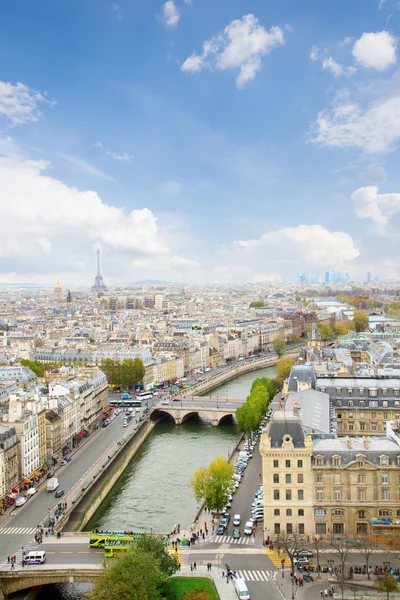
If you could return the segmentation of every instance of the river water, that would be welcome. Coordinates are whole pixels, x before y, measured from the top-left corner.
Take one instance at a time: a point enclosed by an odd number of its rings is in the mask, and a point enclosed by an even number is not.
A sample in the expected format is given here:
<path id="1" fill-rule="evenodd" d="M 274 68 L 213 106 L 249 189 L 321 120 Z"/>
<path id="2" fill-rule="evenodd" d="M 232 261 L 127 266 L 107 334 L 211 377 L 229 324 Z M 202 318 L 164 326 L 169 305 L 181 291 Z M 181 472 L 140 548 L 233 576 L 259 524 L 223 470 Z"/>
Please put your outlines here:
<path id="1" fill-rule="evenodd" d="M 87 531 L 96 527 L 109 530 L 123 530 L 169 532 L 178 522 L 184 530 L 193 520 L 198 506 L 191 493 L 189 483 L 192 473 L 200 466 L 207 465 L 218 456 L 228 457 L 238 440 L 240 435 L 235 423 L 212 427 L 210 422 L 200 415 L 200 419 L 194 419 L 178 426 L 167 420 L 158 423 L 87 526 Z M 242 375 L 212 391 L 208 395 L 224 398 L 245 399 L 249 393 L 253 381 L 258 377 L 275 377 L 275 368 L 267 368 Z M 69 585 L 47 586 L 37 600 L 81 600 L 88 591 L 87 585 L 79 584 Z"/>

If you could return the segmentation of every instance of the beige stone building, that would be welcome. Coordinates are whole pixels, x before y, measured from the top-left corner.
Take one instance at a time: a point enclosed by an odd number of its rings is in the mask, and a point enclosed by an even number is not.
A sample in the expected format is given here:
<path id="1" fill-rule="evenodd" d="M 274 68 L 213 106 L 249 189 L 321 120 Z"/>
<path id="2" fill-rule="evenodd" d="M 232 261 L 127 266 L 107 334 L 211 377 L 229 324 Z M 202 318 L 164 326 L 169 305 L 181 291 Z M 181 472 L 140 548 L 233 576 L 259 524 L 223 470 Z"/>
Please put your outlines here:
<path id="1" fill-rule="evenodd" d="M 289 411 L 275 413 L 267 428 L 262 434 L 260 448 L 262 463 L 264 494 L 264 525 L 266 535 L 274 536 L 282 532 L 296 532 L 309 536 L 327 536 L 343 534 L 350 538 L 358 535 L 370 535 L 374 520 L 400 518 L 400 439 L 396 430 L 390 428 L 386 437 L 339 438 L 329 434 L 307 435 L 300 418 Z"/>

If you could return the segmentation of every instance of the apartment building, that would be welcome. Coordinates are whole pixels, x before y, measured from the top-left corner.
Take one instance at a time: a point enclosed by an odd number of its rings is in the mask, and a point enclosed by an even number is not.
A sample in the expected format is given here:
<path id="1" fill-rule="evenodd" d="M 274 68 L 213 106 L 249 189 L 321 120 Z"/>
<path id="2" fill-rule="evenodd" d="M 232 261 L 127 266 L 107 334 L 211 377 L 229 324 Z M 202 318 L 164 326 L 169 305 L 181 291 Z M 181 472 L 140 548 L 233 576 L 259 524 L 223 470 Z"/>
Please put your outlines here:
<path id="1" fill-rule="evenodd" d="M 264 491 L 264 520 L 273 534 L 297 532 L 309 536 L 345 535 L 349 538 L 359 535 L 370 535 L 373 519 L 400 518 L 400 440 L 396 426 L 389 426 L 385 437 L 340 438 L 327 434 L 310 435 L 305 432 L 301 419 L 289 411 L 277 411 L 262 434 L 260 446 Z"/>
<path id="2" fill-rule="evenodd" d="M 386 422 L 400 419 L 400 377 L 382 377 L 317 377 L 314 389 L 328 394 L 334 418 L 336 422 L 335 426 L 338 435 L 345 436 L 374 435 L 386 436 Z"/>
<path id="3" fill-rule="evenodd" d="M 41 465 L 40 464 L 40 447 L 39 436 L 38 415 L 30 412 L 26 412 L 21 415 L 20 419 L 13 422 L 20 448 L 20 472 L 21 480 L 30 480 Z"/>
<path id="4" fill-rule="evenodd" d="M 2 452 L 4 463 L 4 478 L 5 492 L 11 492 L 13 488 L 15 488 L 20 480 L 19 467 L 19 459 L 18 454 L 19 446 L 15 426 L 11 424 L 7 425 L 0 422 L 0 448 Z"/>

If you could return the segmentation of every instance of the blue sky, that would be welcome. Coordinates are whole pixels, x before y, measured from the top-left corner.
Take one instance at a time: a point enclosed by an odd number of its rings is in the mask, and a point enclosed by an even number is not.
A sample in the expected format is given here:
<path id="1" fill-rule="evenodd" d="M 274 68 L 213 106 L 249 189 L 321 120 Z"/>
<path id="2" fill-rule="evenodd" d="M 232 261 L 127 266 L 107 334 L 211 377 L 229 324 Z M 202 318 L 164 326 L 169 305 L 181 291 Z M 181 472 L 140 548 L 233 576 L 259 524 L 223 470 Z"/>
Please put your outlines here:
<path id="1" fill-rule="evenodd" d="M 397 257 L 400 204 L 399 145 L 400 133 L 400 74 L 398 70 L 398 38 L 400 27 L 400 3 L 396 0 L 307 1 L 289 0 L 223 0 L 111 1 L 99 0 L 22 0 L 1 4 L 0 151 L 1 214 L 5 233 L 0 241 L 0 281 L 92 283 L 96 247 L 101 247 L 104 276 L 108 283 L 153 278 L 194 282 L 256 282 L 295 278 L 299 270 L 321 274 L 328 269 L 348 270 L 354 278 L 363 279 L 367 270 L 387 279 L 400 276 Z"/>

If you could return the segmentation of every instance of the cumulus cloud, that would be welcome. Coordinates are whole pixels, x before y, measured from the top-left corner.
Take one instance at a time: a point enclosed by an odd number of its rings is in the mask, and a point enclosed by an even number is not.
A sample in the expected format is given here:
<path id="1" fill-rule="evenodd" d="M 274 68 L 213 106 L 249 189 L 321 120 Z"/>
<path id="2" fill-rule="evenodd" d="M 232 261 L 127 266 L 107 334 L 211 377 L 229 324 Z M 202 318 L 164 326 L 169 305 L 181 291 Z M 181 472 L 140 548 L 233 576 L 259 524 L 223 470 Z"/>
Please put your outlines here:
<path id="1" fill-rule="evenodd" d="M 15 85 L 9 82 L 0 81 L 0 115 L 3 115 L 11 121 L 11 125 L 14 126 L 28 123 L 38 121 L 43 115 L 38 106 L 42 104 L 54 105 L 53 101 L 50 102 L 46 97 L 46 93 L 42 93 L 38 91 L 32 90 L 24 84 L 18 82 Z"/>
<path id="2" fill-rule="evenodd" d="M 365 219 L 369 219 L 381 230 L 387 227 L 391 218 L 400 212 L 400 193 L 394 193 L 380 194 L 378 186 L 367 186 L 358 189 L 351 195 L 355 208 L 356 215 L 360 218 Z"/>
<path id="3" fill-rule="evenodd" d="M 395 149 L 397 142 L 400 137 L 400 95 L 390 97 L 378 98 L 365 107 L 356 102 L 341 97 L 329 108 L 320 112 L 317 118 L 310 140 L 315 143 L 332 147 L 356 147 L 369 154 L 376 154 L 385 153 Z"/>
<path id="4" fill-rule="evenodd" d="M 365 67 L 372 68 L 379 70 L 383 70 L 395 64 L 396 60 L 397 39 L 387 31 L 364 33 L 355 43 L 353 47 L 352 54 L 358 63 Z"/>
<path id="5" fill-rule="evenodd" d="M 255 239 L 237 241 L 223 249 L 223 254 L 229 255 L 230 260 L 252 263 L 255 269 L 272 267 L 276 276 L 276 265 L 280 265 L 284 273 L 293 265 L 299 265 L 320 267 L 326 265 L 342 266 L 354 260 L 359 254 L 359 250 L 355 247 L 354 242 L 348 234 L 340 231 L 332 232 L 320 225 L 300 225 L 296 227 L 289 227 L 271 231 Z"/>
<path id="6" fill-rule="evenodd" d="M 349 76 L 355 73 L 357 69 L 351 66 L 347 67 L 340 64 L 331 57 L 327 57 L 322 59 L 322 65 L 324 70 L 328 70 L 336 77 Z"/>
<path id="7" fill-rule="evenodd" d="M 163 5 L 162 12 L 162 16 L 164 24 L 167 28 L 173 29 L 177 26 L 180 19 L 180 13 L 175 4 L 173 0 L 167 0 Z"/>
<path id="8" fill-rule="evenodd" d="M 242 88 L 250 81 L 254 79 L 257 73 L 261 69 L 262 57 L 270 53 L 273 48 L 281 46 L 285 43 L 283 30 L 277 26 L 273 26 L 268 32 L 254 15 L 248 14 L 242 18 L 231 21 L 225 28 L 223 32 L 204 42 L 202 54 L 193 54 L 186 59 L 181 67 L 182 71 L 190 73 L 198 73 L 206 68 L 214 68 L 219 70 L 240 69 L 236 81 L 237 88 Z"/>

